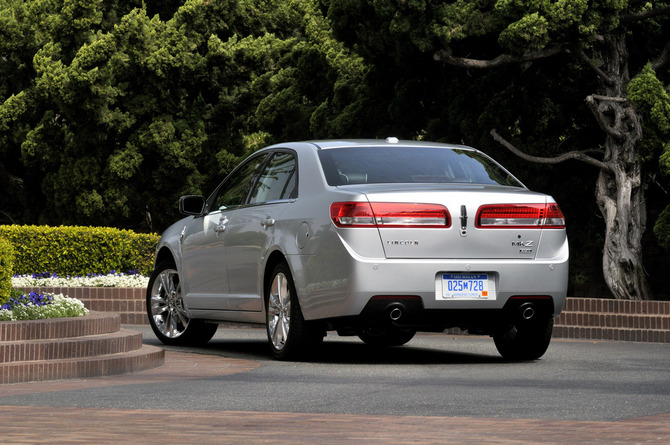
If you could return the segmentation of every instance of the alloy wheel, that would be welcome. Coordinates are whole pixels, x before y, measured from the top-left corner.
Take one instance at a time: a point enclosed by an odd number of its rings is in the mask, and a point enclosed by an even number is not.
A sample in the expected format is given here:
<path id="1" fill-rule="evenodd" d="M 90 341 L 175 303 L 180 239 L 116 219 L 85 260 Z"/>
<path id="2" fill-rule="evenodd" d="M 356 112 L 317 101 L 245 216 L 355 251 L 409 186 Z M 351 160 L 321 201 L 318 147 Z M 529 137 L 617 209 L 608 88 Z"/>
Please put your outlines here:
<path id="1" fill-rule="evenodd" d="M 154 281 L 150 301 L 152 319 L 155 326 L 165 337 L 172 339 L 180 337 L 188 327 L 190 320 L 184 307 L 178 273 L 173 269 L 164 269 L 159 274 Z"/>
<path id="2" fill-rule="evenodd" d="M 268 304 L 268 329 L 269 337 L 275 350 L 283 350 L 289 335 L 291 318 L 291 296 L 290 294 L 288 280 L 284 273 L 280 272 L 274 276 L 270 289 Z"/>

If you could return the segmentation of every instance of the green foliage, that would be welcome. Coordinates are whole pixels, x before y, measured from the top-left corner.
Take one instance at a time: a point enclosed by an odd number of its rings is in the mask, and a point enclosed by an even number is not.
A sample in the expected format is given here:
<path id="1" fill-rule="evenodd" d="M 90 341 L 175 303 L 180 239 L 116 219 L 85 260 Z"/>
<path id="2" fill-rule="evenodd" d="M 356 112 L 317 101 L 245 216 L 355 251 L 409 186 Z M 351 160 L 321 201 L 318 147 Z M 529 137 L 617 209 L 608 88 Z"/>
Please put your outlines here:
<path id="1" fill-rule="evenodd" d="M 570 151 L 587 151 L 599 160 L 605 137 L 584 99 L 592 94 L 609 95 L 601 88 L 606 84 L 593 68 L 610 70 L 606 58 L 612 56 L 602 44 L 624 34 L 629 48 L 621 48 L 622 56 L 629 56 L 625 66 L 634 77 L 648 61 L 658 58 L 666 44 L 669 19 L 666 2 L 593 1 L 583 0 L 457 0 L 446 2 L 383 0 L 324 0 L 335 34 L 363 56 L 370 66 L 369 101 L 365 103 L 367 116 L 378 116 L 377 121 L 367 120 L 368 125 L 375 125 L 376 135 L 461 142 L 484 150 L 509 168 L 530 188 L 549 193 L 560 203 L 566 215 L 571 244 L 581 246 L 571 254 L 572 283 L 583 279 L 584 274 L 594 281 L 600 280 L 604 224 L 595 200 L 574 199 L 576 195 L 594 196 L 598 169 L 573 161 L 551 166 L 523 162 L 491 139 L 490 132 L 493 127 L 512 139 L 516 146 L 533 155 L 551 157 Z M 656 137 L 648 125 L 653 121 L 661 124 L 663 107 L 659 105 L 654 112 L 644 112 L 644 136 L 636 146 L 645 162 L 644 170 L 651 178 L 659 169 L 658 161 L 669 138 Z M 456 67 L 445 62 L 448 56 L 491 62 L 488 69 Z M 551 53 L 555 55 L 522 63 L 504 63 L 516 56 L 532 57 Z M 647 200 L 651 218 L 657 215 L 667 203 Z M 662 88 L 670 83 L 670 72 L 666 68 L 656 73 Z M 641 13 L 656 9 L 660 14 L 644 18 Z M 592 58 L 585 64 L 582 53 Z"/>
<path id="2" fill-rule="evenodd" d="M 522 52 L 542 50 L 548 44 L 550 39 L 547 19 L 536 12 L 528 15 L 523 16 L 520 20 L 510 24 L 507 28 L 500 33 L 499 41 L 502 46 L 509 49 Z"/>
<path id="3" fill-rule="evenodd" d="M 571 240 L 584 247 L 572 257 L 573 270 L 584 269 L 582 261 L 599 250 L 600 238 L 576 227 L 600 227 L 595 203 L 574 202 L 573 187 L 583 196 L 593 195 L 596 171 L 573 163 L 553 167 L 530 165 L 517 159 L 489 138 L 491 127 L 515 136 L 515 142 L 533 155 L 549 156 L 569 150 L 599 150 L 603 135 L 583 99 L 597 89 L 594 72 L 577 58 L 583 48 L 596 59 L 595 46 L 612 31 L 625 32 L 630 43 L 630 69 L 633 74 L 659 54 L 667 39 L 668 16 L 660 14 L 640 22 L 621 18 L 668 6 L 668 2 L 561 0 L 456 0 L 442 3 L 417 0 L 189 0 L 104 2 L 100 0 L 0 0 L 0 221 L 24 224 L 127 227 L 140 231 L 160 231 L 177 218 L 176 203 L 181 194 L 207 194 L 246 155 L 266 144 L 295 139 L 393 136 L 467 143 L 485 150 L 517 174 L 528 186 L 553 194 L 567 212 Z M 670 74 L 666 68 L 653 74 L 662 88 L 643 72 L 628 93 L 644 115 L 644 138 L 638 143 L 645 170 L 652 174 L 670 169 L 667 92 Z M 434 56 L 447 48 L 457 56 L 491 59 L 503 53 L 517 55 L 549 49 L 562 44 L 571 50 L 559 56 L 489 71 L 457 69 L 435 62 Z M 667 204 L 648 202 L 654 216 Z"/>
<path id="4" fill-rule="evenodd" d="M 645 138 L 640 144 L 640 156 L 646 160 L 658 160 L 661 171 L 664 175 L 670 175 L 670 95 L 649 64 L 648 63 L 637 77 L 632 79 L 628 87 L 628 96 L 645 119 L 643 121 Z"/>
<path id="5" fill-rule="evenodd" d="M 21 226 L 14 225 L 10 226 L 0 226 L 0 236 L 4 237 L 12 244 L 15 253 L 14 274 L 27 274 L 44 272 L 57 273 L 61 275 L 83 276 L 94 273 L 107 273 L 112 270 L 120 271 L 137 270 L 142 274 L 149 276 L 153 267 L 153 258 L 158 236 L 154 234 L 139 234 L 132 231 L 98 227 L 73 227 Z"/>
<path id="6" fill-rule="evenodd" d="M 154 225 L 144 230 L 160 230 L 176 219 L 176 203 L 181 194 L 207 194 L 248 151 L 247 139 L 263 133 L 263 142 L 354 135 L 359 125 L 366 69 L 361 59 L 332 37 L 330 24 L 313 0 L 192 0 L 166 3 L 130 1 L 113 6 L 99 0 L 68 0 L 64 2 L 0 0 L 0 20 L 8 31 L 0 34 L 2 56 L 0 84 L 0 159 L 16 160 L 4 165 L 17 185 L 0 197 L 0 210 L 9 209 L 13 220 L 26 223 L 136 227 L 143 225 L 149 210 Z"/>
<path id="7" fill-rule="evenodd" d="M 654 127 L 660 132 L 664 134 L 670 134 L 670 95 L 656 75 L 650 64 L 647 64 L 637 76 L 631 80 L 628 86 L 628 97 L 635 103 L 637 110 L 651 118 L 649 125 Z"/>
<path id="8" fill-rule="evenodd" d="M 665 249 L 670 250 L 670 206 L 664 209 L 661 213 L 657 219 L 653 229 L 654 233 L 658 240 L 660 245 Z"/>
<path id="9" fill-rule="evenodd" d="M 13 275 L 15 257 L 14 256 L 14 250 L 11 243 L 6 239 L 0 236 L 0 307 L 7 302 L 11 296 L 12 283 L 11 279 Z"/>
<path id="10" fill-rule="evenodd" d="M 632 79 L 628 87 L 628 97 L 634 102 L 636 107 L 644 117 L 644 138 L 640 143 L 640 156 L 647 161 L 658 161 L 660 172 L 667 179 L 670 175 L 670 95 L 651 66 L 647 64 L 638 76 Z M 661 246 L 670 250 L 670 206 L 667 206 L 660 214 L 654 226 L 653 231 Z"/>

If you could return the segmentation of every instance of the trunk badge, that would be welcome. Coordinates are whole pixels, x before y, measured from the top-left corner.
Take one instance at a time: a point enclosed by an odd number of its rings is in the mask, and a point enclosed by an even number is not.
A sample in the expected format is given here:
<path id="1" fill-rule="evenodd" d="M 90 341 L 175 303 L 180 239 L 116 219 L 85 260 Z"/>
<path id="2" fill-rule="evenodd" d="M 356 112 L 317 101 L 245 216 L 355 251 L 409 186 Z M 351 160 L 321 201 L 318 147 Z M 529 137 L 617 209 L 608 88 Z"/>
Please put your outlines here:
<path id="1" fill-rule="evenodd" d="M 461 205 L 461 215 L 460 219 L 461 225 L 460 235 L 463 237 L 467 236 L 467 220 L 468 220 L 466 207 L 465 205 Z"/>

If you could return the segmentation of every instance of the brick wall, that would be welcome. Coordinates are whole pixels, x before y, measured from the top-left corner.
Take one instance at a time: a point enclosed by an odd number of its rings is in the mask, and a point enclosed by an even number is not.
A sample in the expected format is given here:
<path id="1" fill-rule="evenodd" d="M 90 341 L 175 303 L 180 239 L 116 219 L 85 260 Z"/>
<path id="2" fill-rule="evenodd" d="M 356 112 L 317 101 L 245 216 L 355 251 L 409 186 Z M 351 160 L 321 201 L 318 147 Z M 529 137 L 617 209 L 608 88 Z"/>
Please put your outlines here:
<path id="1" fill-rule="evenodd" d="M 592 298 L 578 298 L 572 297 L 567 299 L 564 311 L 556 321 L 554 331 L 554 338 L 596 339 L 670 343 L 670 301 L 634 301 Z M 25 288 L 25 292 L 50 293 L 60 293 L 81 300 L 88 309 L 94 311 L 119 313 L 122 324 L 133 325 L 148 325 L 146 312 L 144 288 L 84 288 L 80 287 L 62 288 L 45 288 Z"/>
<path id="2" fill-rule="evenodd" d="M 133 325 L 139 325 L 148 324 L 145 302 L 146 294 L 146 289 L 140 288 L 98 287 L 35 287 L 22 289 L 27 292 L 62 294 L 82 301 L 86 308 L 93 311 L 108 312 L 113 312 L 119 314 L 122 324 Z"/>
<path id="3" fill-rule="evenodd" d="M 554 338 L 598 339 L 622 341 L 655 342 L 670 343 L 670 301 L 638 301 L 586 298 L 568 298 L 565 309 L 555 323 Z"/>

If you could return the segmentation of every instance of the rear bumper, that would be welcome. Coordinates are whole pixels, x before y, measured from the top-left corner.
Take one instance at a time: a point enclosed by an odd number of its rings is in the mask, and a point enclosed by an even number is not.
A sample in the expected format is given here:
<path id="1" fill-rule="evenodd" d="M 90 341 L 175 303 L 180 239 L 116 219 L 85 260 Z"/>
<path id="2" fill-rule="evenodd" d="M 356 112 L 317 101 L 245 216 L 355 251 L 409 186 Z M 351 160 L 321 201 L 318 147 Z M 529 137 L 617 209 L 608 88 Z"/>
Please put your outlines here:
<path id="1" fill-rule="evenodd" d="M 416 331 L 441 332 L 446 329 L 456 327 L 466 330 L 473 334 L 482 334 L 491 335 L 498 330 L 508 330 L 511 325 L 533 324 L 553 318 L 553 299 L 548 296 L 520 296 L 509 298 L 502 309 L 425 309 L 420 298 L 373 297 L 359 316 L 330 320 L 332 327 L 344 334 L 354 334 L 367 327 L 380 327 L 392 325 L 404 329 L 412 329 Z"/>
<path id="2" fill-rule="evenodd" d="M 373 297 L 417 297 L 421 303 L 421 308 L 425 316 L 452 317 L 459 313 L 464 315 L 476 311 L 498 313 L 503 309 L 511 297 L 547 296 L 552 302 L 551 315 L 558 316 L 564 307 L 568 280 L 568 254 L 563 258 L 554 258 L 550 260 L 497 260 L 493 261 L 479 260 L 466 261 L 460 260 L 439 261 L 427 260 L 373 260 L 349 257 L 347 261 L 332 265 L 327 278 L 322 281 L 305 282 L 301 276 L 318 276 L 314 271 L 304 267 L 307 263 L 302 263 L 305 274 L 296 274 L 296 285 L 304 317 L 309 320 L 356 316 L 360 316 Z M 495 292 L 489 299 L 458 299 L 446 300 L 438 298 L 440 277 L 444 272 L 457 273 L 487 273 L 495 281 Z M 313 265 L 317 262 L 312 257 Z"/>

